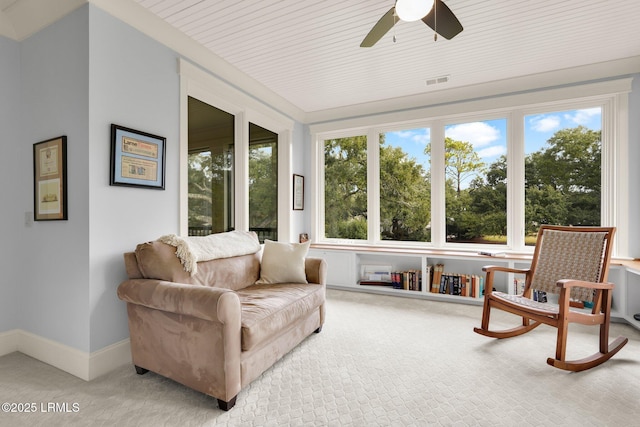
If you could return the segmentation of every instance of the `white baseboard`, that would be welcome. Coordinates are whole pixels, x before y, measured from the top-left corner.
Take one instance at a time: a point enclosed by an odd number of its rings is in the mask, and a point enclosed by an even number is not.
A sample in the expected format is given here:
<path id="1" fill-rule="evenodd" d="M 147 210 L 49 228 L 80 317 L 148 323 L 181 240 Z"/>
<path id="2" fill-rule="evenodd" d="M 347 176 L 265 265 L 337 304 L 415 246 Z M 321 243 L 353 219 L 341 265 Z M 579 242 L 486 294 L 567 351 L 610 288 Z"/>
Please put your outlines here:
<path id="1" fill-rule="evenodd" d="M 0 356 L 17 351 L 60 369 L 84 380 L 89 381 L 102 375 L 124 364 L 131 363 L 130 344 L 129 338 L 92 353 L 84 352 L 49 339 L 44 338 L 26 331 L 17 329 L 0 334 Z"/>
<path id="2" fill-rule="evenodd" d="M 6 332 L 0 333 L 0 356 L 2 356 L 13 352 L 18 351 L 18 345 L 20 338 L 20 331 L 16 329 L 17 330 L 11 330 Z"/>
<path id="3" fill-rule="evenodd" d="M 132 364 L 130 339 L 128 338 L 119 342 L 118 342 L 92 353 L 89 358 L 89 380 L 99 377 L 125 364 Z"/>

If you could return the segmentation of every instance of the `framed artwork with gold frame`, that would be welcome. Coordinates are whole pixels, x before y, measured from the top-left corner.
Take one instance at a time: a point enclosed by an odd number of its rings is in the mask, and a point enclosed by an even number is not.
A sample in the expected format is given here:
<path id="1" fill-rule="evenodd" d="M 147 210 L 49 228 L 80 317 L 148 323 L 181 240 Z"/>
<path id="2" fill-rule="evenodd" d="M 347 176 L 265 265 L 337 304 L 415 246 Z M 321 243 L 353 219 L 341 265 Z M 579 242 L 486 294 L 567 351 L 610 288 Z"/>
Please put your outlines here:
<path id="1" fill-rule="evenodd" d="M 67 185 L 67 167 L 66 150 L 67 136 L 61 136 L 33 144 L 34 198 L 34 221 L 68 220 Z"/>

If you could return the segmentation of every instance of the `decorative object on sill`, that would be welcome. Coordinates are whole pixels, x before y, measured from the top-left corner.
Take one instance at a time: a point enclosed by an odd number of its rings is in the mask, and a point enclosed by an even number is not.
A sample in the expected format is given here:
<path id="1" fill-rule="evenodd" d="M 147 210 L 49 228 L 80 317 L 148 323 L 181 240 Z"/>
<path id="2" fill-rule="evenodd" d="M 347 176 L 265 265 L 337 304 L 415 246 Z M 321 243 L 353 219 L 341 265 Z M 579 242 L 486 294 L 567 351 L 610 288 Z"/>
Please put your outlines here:
<path id="1" fill-rule="evenodd" d="M 635 316 L 633 316 L 635 320 L 640 321 L 640 313 L 636 314 L 633 315 Z"/>
<path id="2" fill-rule="evenodd" d="M 310 240 L 309 239 L 308 233 L 301 233 L 299 236 L 299 243 L 304 243 Z"/>
<path id="3" fill-rule="evenodd" d="M 461 32 L 463 28 L 456 16 L 442 0 L 434 0 L 432 6 L 429 5 L 430 0 L 398 0 L 394 6 L 382 16 L 370 31 L 362 42 L 360 47 L 371 47 L 377 43 L 399 20 L 408 21 L 414 21 L 421 20 L 434 31 L 434 42 L 438 34 L 447 39 L 451 39 Z M 393 39 L 395 43 L 395 35 Z"/>
<path id="4" fill-rule="evenodd" d="M 111 164 L 110 185 L 137 187 L 164 190 L 165 186 L 165 166 L 166 138 L 112 124 L 111 129 Z"/>
<path id="5" fill-rule="evenodd" d="M 293 210 L 304 210 L 304 176 L 295 174 L 293 174 Z"/>
<path id="6" fill-rule="evenodd" d="M 67 194 L 66 135 L 40 142 L 33 145 L 34 183 L 34 221 L 59 220 L 67 220 Z"/>

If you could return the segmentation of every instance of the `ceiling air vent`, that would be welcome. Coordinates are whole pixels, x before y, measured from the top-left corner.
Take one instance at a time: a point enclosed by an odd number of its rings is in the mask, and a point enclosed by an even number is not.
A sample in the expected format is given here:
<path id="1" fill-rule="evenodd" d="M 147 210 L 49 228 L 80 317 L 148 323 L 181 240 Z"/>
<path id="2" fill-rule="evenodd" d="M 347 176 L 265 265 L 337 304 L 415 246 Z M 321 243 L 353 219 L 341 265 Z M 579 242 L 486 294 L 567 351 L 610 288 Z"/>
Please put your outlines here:
<path id="1" fill-rule="evenodd" d="M 426 80 L 427 87 L 428 86 L 444 83 L 448 82 L 450 77 L 449 75 L 445 75 L 447 76 L 443 76 L 431 78 Z"/>

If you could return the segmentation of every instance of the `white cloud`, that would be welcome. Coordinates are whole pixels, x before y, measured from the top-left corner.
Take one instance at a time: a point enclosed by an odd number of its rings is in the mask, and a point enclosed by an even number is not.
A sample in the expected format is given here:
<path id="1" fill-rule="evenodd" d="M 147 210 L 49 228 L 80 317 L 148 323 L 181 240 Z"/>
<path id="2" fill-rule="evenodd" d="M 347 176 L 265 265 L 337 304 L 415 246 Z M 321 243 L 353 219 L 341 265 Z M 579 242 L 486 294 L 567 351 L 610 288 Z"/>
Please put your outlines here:
<path id="1" fill-rule="evenodd" d="M 547 116 L 543 115 L 538 115 L 528 119 L 532 129 L 539 132 L 547 132 L 555 130 L 560 128 L 560 117 L 551 115 Z"/>
<path id="2" fill-rule="evenodd" d="M 475 148 L 487 146 L 500 138 L 500 130 L 484 122 L 471 122 L 447 127 L 445 134 L 446 136 L 458 141 L 470 142 Z"/>
<path id="3" fill-rule="evenodd" d="M 479 157 L 483 159 L 497 157 L 506 154 L 506 147 L 499 145 L 497 146 L 492 146 L 484 148 L 481 150 L 477 151 Z"/>
<path id="4" fill-rule="evenodd" d="M 430 131 L 429 127 L 424 129 L 414 130 L 399 131 L 391 132 L 391 136 L 392 135 L 405 140 L 410 140 L 420 145 L 425 146 L 430 142 Z"/>
<path id="5" fill-rule="evenodd" d="M 426 146 L 430 141 L 430 129 L 426 128 L 424 132 L 416 133 L 416 134 L 412 136 L 412 140 L 418 144 Z"/>
<path id="6" fill-rule="evenodd" d="M 566 119 L 571 121 L 576 124 L 583 125 L 589 123 L 592 118 L 601 114 L 601 110 L 598 106 L 594 108 L 577 110 L 572 113 L 574 114 L 566 114 L 565 117 Z"/>
<path id="7" fill-rule="evenodd" d="M 415 134 L 415 132 L 411 131 L 397 131 L 395 132 L 391 132 L 391 134 L 403 139 L 408 138 L 412 138 Z"/>

